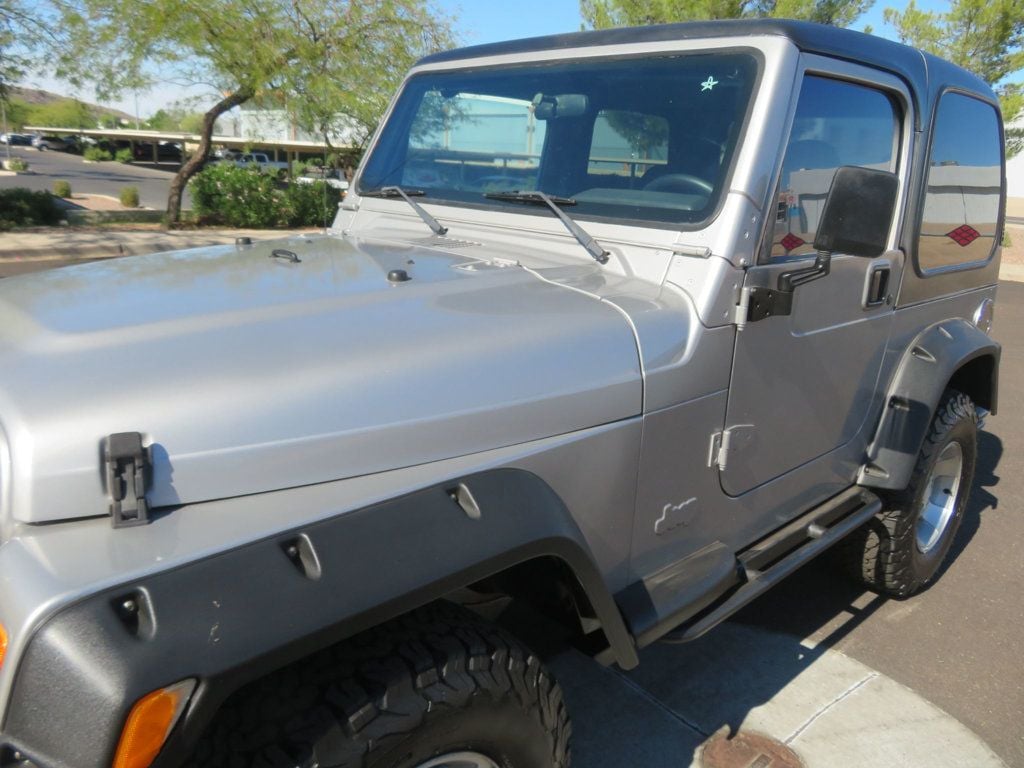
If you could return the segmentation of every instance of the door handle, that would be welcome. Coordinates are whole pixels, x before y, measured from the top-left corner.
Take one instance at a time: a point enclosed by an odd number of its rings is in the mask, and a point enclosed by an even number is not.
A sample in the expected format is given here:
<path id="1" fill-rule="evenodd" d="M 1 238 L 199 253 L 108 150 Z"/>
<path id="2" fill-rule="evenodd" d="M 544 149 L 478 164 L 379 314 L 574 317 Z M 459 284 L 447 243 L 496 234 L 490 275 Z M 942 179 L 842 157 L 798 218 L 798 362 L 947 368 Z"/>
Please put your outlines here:
<path id="1" fill-rule="evenodd" d="M 888 264 L 875 264 L 868 271 L 863 303 L 866 308 L 878 306 L 891 303 L 891 297 L 889 293 L 891 268 Z"/>

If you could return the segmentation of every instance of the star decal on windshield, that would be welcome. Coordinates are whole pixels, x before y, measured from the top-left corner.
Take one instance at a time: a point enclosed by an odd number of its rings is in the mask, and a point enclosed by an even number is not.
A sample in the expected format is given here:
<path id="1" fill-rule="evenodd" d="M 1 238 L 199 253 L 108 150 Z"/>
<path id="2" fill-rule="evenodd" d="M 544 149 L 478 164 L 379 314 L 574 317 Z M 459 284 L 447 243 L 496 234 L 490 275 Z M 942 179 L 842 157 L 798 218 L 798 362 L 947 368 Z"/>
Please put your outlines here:
<path id="1" fill-rule="evenodd" d="M 702 92 L 707 91 L 712 91 L 714 86 L 719 83 L 712 77 L 714 76 L 709 76 L 707 80 L 703 81 L 701 84 L 702 88 Z"/>

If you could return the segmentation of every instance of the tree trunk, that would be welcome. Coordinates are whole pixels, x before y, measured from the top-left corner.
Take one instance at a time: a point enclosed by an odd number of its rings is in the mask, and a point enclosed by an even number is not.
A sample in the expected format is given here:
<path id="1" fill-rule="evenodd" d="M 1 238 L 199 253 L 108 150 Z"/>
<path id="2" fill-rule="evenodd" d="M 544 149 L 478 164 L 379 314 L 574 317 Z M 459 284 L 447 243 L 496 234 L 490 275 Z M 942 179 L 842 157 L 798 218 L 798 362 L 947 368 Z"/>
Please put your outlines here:
<path id="1" fill-rule="evenodd" d="M 182 194 L 189 180 L 199 171 L 210 151 L 211 139 L 216 120 L 225 112 L 249 100 L 254 95 L 251 90 L 243 88 L 224 97 L 203 115 L 199 146 L 179 171 L 171 182 L 167 206 L 167 224 L 172 227 L 180 223 Z"/>

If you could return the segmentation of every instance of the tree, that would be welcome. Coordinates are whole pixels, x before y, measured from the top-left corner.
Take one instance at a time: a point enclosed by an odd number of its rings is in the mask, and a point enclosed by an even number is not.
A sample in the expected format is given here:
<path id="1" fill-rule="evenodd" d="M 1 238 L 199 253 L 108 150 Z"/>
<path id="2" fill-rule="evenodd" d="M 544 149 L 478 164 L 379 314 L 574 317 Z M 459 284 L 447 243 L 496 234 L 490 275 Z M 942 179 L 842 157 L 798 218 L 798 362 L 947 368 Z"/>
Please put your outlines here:
<path id="1" fill-rule="evenodd" d="M 303 0 L 81 0 L 81 8 L 63 14 L 73 44 L 62 61 L 62 72 L 74 81 L 91 80 L 102 97 L 146 84 L 154 67 L 175 71 L 181 80 L 209 85 L 217 94 L 216 101 L 203 115 L 198 148 L 171 183 L 167 211 L 170 224 L 179 222 L 181 197 L 188 180 L 199 170 L 210 149 L 210 140 L 217 118 L 245 102 L 280 92 L 295 94 L 288 107 L 305 121 L 323 126 L 336 119 L 338 109 L 352 110 L 359 121 L 376 121 L 382 109 L 381 91 L 390 91 L 413 58 L 448 40 L 447 19 L 433 15 L 426 0 Z"/>
<path id="2" fill-rule="evenodd" d="M 1000 98 L 1004 119 L 1007 125 L 1024 118 L 1024 83 L 1010 80 L 1024 69 L 1024 0 L 953 0 L 949 12 L 931 12 L 922 10 L 912 1 L 902 10 L 887 8 L 884 13 L 885 21 L 893 26 L 901 41 L 939 56 L 974 72 L 996 90 Z M 1012 128 L 1007 131 L 1007 155 L 1011 156 L 1024 148 L 1024 128 Z"/>
<path id="3" fill-rule="evenodd" d="M 839 26 L 849 26 L 872 6 L 874 0 L 580 0 L 580 10 L 585 23 L 592 28 L 599 29 L 620 26 L 635 26 L 696 20 L 768 17 L 800 19 Z"/>

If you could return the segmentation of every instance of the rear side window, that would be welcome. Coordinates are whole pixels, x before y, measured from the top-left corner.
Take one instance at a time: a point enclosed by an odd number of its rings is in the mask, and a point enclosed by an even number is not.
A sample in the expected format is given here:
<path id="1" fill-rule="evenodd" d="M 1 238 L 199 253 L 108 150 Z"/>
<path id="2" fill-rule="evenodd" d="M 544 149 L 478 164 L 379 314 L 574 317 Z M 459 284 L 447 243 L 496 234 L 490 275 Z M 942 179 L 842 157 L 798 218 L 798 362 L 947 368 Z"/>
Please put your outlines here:
<path id="1" fill-rule="evenodd" d="M 1003 170 L 1000 132 L 997 113 L 991 105 L 959 93 L 947 92 L 941 98 L 936 115 L 930 152 L 927 181 L 918 246 L 918 264 L 923 272 L 974 263 L 983 264 L 990 258 L 996 245 Z"/>
<path id="2" fill-rule="evenodd" d="M 777 197 L 771 257 L 784 257 L 813 253 L 813 243 L 820 214 L 836 171 L 841 166 L 850 165 L 889 171 L 896 171 L 899 145 L 899 111 L 892 98 L 881 90 L 849 82 L 810 75 L 804 78 L 789 141 L 784 157 Z"/>

